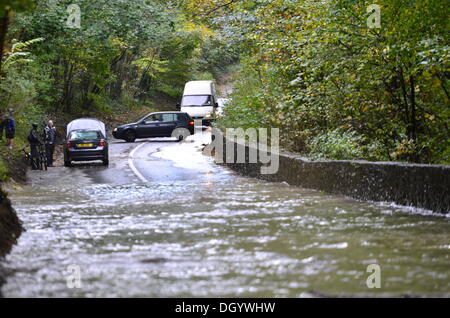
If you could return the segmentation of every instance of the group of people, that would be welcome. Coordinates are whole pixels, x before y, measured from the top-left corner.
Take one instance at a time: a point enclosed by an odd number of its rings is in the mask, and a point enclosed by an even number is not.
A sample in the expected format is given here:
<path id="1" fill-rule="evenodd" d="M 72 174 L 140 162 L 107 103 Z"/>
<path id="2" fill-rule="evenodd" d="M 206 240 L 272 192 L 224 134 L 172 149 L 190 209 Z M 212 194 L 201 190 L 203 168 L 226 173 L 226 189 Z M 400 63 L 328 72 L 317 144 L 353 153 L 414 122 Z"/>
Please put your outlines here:
<path id="1" fill-rule="evenodd" d="M 13 140 L 15 136 L 15 123 L 12 109 L 9 109 L 6 115 L 0 110 L 0 140 L 4 139 L 2 138 L 4 134 L 6 138 L 6 145 L 11 151 L 13 144 Z"/>
<path id="2" fill-rule="evenodd" d="M 42 135 L 39 134 L 38 129 L 38 124 L 36 123 L 32 124 L 32 128 L 28 136 L 28 141 L 31 149 L 32 169 L 38 169 L 39 161 L 39 145 L 45 145 L 45 149 L 47 161 L 47 165 L 52 168 L 53 164 L 53 158 L 56 142 L 57 134 L 52 120 L 49 120 L 45 127 Z M 2 140 L 5 134 L 6 139 L 6 145 L 11 151 L 13 147 L 13 140 L 15 136 L 16 127 L 12 109 L 8 109 L 7 114 L 4 114 L 0 109 L 0 140 Z"/>
<path id="3" fill-rule="evenodd" d="M 53 164 L 53 156 L 55 148 L 57 134 L 52 120 L 49 120 L 45 128 L 41 138 L 38 131 L 38 124 L 36 123 L 32 124 L 32 128 L 28 136 L 28 140 L 30 147 L 31 151 L 31 155 L 32 169 L 34 170 L 38 169 L 39 159 L 39 146 L 45 144 L 45 149 L 47 161 L 47 166 L 52 168 Z"/>

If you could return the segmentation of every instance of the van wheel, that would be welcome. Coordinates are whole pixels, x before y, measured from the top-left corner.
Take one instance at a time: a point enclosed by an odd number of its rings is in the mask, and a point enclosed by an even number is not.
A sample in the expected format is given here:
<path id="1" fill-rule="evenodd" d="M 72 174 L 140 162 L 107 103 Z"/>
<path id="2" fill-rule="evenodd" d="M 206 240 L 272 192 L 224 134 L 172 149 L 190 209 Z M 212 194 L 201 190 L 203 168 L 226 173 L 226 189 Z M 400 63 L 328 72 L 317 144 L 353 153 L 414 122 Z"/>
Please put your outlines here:
<path id="1" fill-rule="evenodd" d="M 130 142 L 134 142 L 136 138 L 136 134 L 135 132 L 131 130 L 127 130 L 126 132 L 125 130 L 125 141 Z"/>

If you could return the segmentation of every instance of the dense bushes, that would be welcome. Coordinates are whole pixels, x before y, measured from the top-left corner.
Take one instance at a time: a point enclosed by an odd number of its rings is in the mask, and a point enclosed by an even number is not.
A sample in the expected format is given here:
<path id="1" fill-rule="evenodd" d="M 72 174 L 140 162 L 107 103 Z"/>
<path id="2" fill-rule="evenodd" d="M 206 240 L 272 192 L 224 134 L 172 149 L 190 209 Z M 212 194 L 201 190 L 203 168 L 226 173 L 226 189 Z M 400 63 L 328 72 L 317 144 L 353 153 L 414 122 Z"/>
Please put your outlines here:
<path id="1" fill-rule="evenodd" d="M 223 11 L 218 28 L 229 36 L 232 32 L 245 49 L 239 81 L 234 94 L 234 105 L 229 108 L 223 124 L 246 127 L 254 125 L 280 127 L 283 145 L 290 150 L 341 159 L 342 150 L 351 157 L 378 160 L 402 160 L 431 163 L 450 163 L 449 96 L 450 91 L 448 17 L 450 12 L 446 1 L 440 0 L 408 1 L 384 0 L 376 2 L 381 6 L 381 28 L 369 28 L 367 21 L 371 13 L 366 10 L 374 1 L 353 0 L 320 2 L 301 0 L 278 0 L 274 1 L 237 1 Z M 341 150 L 329 152 L 332 142 Z M 348 135 L 360 136 L 348 144 Z"/>
<path id="2" fill-rule="evenodd" d="M 229 48 L 221 49 L 222 41 L 216 37 L 212 31 L 202 24 L 189 22 L 182 11 L 169 0 L 101 0 L 97 1 L 81 0 L 74 2 L 81 8 L 80 28 L 69 27 L 67 22 L 71 13 L 68 7 L 75 1 L 70 0 L 52 1 L 39 1 L 25 0 L 17 1 L 5 0 L 0 3 L 0 18 L 8 21 L 2 25 L 1 45 L 5 48 L 0 71 L 0 111 L 13 108 L 18 126 L 18 137 L 25 137 L 31 122 L 44 123 L 47 114 L 58 115 L 64 114 L 65 118 L 124 112 L 137 107 L 165 110 L 174 108 L 181 95 L 185 82 L 194 79 L 213 79 L 223 72 L 225 64 L 236 60 L 237 55 Z M 3 25 L 8 27 L 6 37 Z"/>
<path id="3" fill-rule="evenodd" d="M 9 170 L 6 165 L 4 161 L 0 158 L 0 182 L 2 181 L 6 181 L 8 178 Z"/>
<path id="4" fill-rule="evenodd" d="M 69 17 L 68 6 L 74 2 L 70 0 L 39 2 L 30 10 L 10 17 L 6 55 L 3 63 L 6 69 L 7 59 L 14 51 L 14 40 L 28 43 L 26 60 L 23 56 L 16 56 L 23 61 L 15 69 L 2 71 L 1 82 L 2 98 L 0 108 L 10 103 L 15 109 L 16 103 L 7 95 L 18 91 L 17 85 L 22 92 L 14 95 L 25 99 L 21 104 L 38 104 L 43 110 L 55 112 L 60 111 L 76 113 L 103 111 L 111 111 L 109 106 L 122 99 L 126 101 L 135 99 L 144 103 L 151 100 L 157 91 L 179 99 L 185 81 L 198 78 L 214 78 L 220 75 L 230 63 L 236 61 L 237 57 L 232 48 L 224 46 L 222 41 L 215 36 L 213 32 L 202 24 L 189 22 L 180 10 L 172 6 L 170 1 L 160 0 L 146 1 L 134 0 L 92 1 L 84 0 L 76 1 L 81 10 L 81 19 L 80 28 L 69 28 L 66 23 Z"/>
<path id="5" fill-rule="evenodd" d="M 386 153 L 383 154 L 383 146 L 369 141 L 365 136 L 357 134 L 355 131 L 341 130 L 343 129 L 338 129 L 313 137 L 310 141 L 310 155 L 315 158 L 331 158 L 340 160 L 361 159 L 371 159 L 375 160 L 380 159 L 388 159 Z"/>

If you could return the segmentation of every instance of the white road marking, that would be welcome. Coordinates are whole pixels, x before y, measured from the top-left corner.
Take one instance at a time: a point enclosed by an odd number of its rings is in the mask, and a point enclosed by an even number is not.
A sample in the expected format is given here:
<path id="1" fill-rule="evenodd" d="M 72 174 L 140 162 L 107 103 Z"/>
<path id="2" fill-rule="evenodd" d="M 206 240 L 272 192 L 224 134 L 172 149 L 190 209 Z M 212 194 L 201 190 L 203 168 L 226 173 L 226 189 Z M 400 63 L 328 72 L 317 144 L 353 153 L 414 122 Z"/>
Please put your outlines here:
<path id="1" fill-rule="evenodd" d="M 136 151 L 140 148 L 148 143 L 149 142 L 145 142 L 135 148 L 133 150 L 130 154 L 128 160 L 128 164 L 131 169 L 133 172 L 142 182 L 146 183 L 149 181 L 138 171 L 133 162 L 133 156 Z"/>

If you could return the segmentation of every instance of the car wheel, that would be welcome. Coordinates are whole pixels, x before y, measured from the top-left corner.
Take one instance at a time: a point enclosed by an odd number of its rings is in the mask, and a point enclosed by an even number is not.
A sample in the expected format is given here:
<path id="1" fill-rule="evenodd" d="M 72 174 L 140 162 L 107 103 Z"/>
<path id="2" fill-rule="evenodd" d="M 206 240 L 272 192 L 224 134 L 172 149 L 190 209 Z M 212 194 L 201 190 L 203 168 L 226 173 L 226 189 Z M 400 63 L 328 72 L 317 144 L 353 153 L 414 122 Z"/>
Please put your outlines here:
<path id="1" fill-rule="evenodd" d="M 71 161 L 64 161 L 64 166 L 67 167 L 71 167 Z"/>
<path id="2" fill-rule="evenodd" d="M 188 129 L 187 129 L 183 127 L 179 127 L 179 128 L 174 129 L 171 135 L 171 137 L 174 137 L 180 142 L 184 140 L 189 136 L 191 135 Z"/>
<path id="3" fill-rule="evenodd" d="M 105 160 L 103 160 L 103 164 L 104 166 L 108 166 L 109 164 L 109 160 L 107 159 Z"/>
<path id="4" fill-rule="evenodd" d="M 125 141 L 130 142 L 134 142 L 136 138 L 136 134 L 135 132 L 131 130 L 127 130 L 126 132 L 125 130 Z"/>

